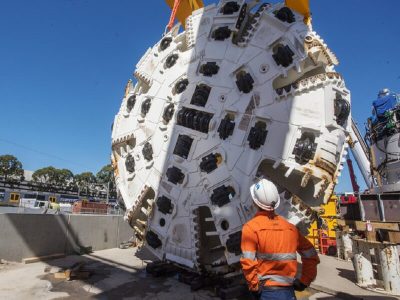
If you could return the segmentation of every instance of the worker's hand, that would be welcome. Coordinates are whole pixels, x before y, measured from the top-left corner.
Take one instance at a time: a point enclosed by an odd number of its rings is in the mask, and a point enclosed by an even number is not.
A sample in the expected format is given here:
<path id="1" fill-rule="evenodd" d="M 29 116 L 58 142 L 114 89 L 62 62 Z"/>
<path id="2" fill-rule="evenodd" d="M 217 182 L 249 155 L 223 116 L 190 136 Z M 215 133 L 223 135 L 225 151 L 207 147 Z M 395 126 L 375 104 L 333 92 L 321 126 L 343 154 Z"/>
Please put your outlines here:
<path id="1" fill-rule="evenodd" d="M 296 278 L 293 283 L 293 286 L 296 291 L 304 291 L 305 289 L 306 287 L 307 289 L 307 285 L 303 284 L 300 280 Z"/>

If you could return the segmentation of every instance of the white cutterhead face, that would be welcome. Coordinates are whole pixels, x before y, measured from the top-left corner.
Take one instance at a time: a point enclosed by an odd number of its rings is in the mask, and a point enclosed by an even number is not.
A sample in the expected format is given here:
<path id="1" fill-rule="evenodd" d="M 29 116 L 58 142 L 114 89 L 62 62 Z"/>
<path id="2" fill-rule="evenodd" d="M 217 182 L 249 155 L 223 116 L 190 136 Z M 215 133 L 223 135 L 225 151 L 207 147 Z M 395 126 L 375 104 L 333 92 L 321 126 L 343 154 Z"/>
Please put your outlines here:
<path id="1" fill-rule="evenodd" d="M 350 95 L 340 74 L 333 70 L 338 60 L 320 37 L 303 23 L 303 17 L 282 4 L 260 4 L 249 11 L 244 0 L 223 1 L 194 12 L 187 20 L 185 32 L 175 28 L 149 49 L 137 64 L 135 72 L 136 84 L 131 81 L 127 85 L 120 110 L 115 118 L 112 134 L 112 157 L 117 185 L 127 208 L 126 218 L 134 229 L 136 236 L 144 241 L 156 256 L 199 270 L 206 265 L 207 271 L 223 273 L 226 266 L 237 263 L 240 258 L 240 236 L 243 223 L 252 218 L 257 210 L 248 191 L 256 178 L 265 177 L 281 187 L 279 205 L 275 210 L 290 220 L 311 222 L 310 206 L 318 206 L 329 198 L 340 172 L 339 165 L 344 154 L 346 137 L 350 122 Z"/>

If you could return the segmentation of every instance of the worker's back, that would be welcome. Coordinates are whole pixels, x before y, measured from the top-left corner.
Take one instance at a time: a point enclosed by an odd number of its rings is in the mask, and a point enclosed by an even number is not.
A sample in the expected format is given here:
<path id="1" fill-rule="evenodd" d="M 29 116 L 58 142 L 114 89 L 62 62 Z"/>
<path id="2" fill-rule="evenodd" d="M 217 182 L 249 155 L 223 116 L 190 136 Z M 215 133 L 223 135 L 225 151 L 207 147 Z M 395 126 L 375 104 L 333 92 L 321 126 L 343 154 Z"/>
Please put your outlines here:
<path id="1" fill-rule="evenodd" d="M 250 230 L 250 235 L 255 235 L 257 243 L 256 247 L 256 257 L 258 260 L 258 267 L 259 275 L 277 275 L 287 277 L 287 281 L 283 280 L 279 281 L 272 278 L 265 283 L 268 285 L 289 285 L 295 276 L 297 271 L 297 257 L 296 253 L 299 242 L 299 234 L 297 228 L 278 215 L 265 212 L 258 212 L 254 218 L 244 225 L 243 229 L 245 236 Z M 254 245 L 246 245 L 245 240 L 242 245 L 242 248 L 253 249 Z"/>
<path id="2" fill-rule="evenodd" d="M 258 237 L 260 250 L 267 253 L 285 253 L 296 252 L 298 241 L 298 229 L 282 217 L 275 214 L 268 216 L 267 213 L 258 214 L 258 215 L 247 223 L 251 228 L 255 229 Z"/>
<path id="3" fill-rule="evenodd" d="M 280 205 L 280 198 L 277 187 L 269 180 L 263 178 L 250 187 L 250 193 L 254 202 L 260 209 L 252 220 L 243 225 L 241 243 L 242 256 L 240 260 L 243 272 L 250 290 L 257 300 L 261 295 L 261 299 L 288 299 L 292 300 L 296 299 L 294 290 L 303 291 L 315 279 L 317 272 L 316 266 L 319 262 L 318 256 L 313 246 L 304 236 L 299 233 L 298 229 L 283 218 L 275 214 L 275 209 Z M 297 253 L 300 254 L 302 262 L 302 273 L 300 278 L 296 278 L 297 268 Z"/>

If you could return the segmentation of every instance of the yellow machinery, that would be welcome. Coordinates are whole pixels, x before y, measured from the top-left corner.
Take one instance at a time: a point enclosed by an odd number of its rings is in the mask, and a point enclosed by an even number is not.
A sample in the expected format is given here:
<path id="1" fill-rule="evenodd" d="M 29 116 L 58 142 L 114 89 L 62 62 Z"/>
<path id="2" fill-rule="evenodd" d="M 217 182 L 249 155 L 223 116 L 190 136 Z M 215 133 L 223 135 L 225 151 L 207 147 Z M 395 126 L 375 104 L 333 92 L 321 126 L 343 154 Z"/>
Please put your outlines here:
<path id="1" fill-rule="evenodd" d="M 165 1 L 172 11 L 171 18 L 168 26 L 170 30 L 176 16 L 179 22 L 185 27 L 185 20 L 193 11 L 203 7 L 204 5 L 202 0 L 165 0 Z M 311 15 L 309 5 L 309 0 L 285 0 L 286 6 L 296 11 L 304 16 L 304 23 L 308 25 L 311 23 Z"/>
<path id="2" fill-rule="evenodd" d="M 204 5 L 202 0 L 165 0 L 165 1 L 171 9 L 172 11 L 171 19 L 169 25 L 173 25 L 172 24 L 176 16 L 178 20 L 182 25 L 184 28 L 185 26 L 185 21 L 188 16 L 191 15 L 192 11 L 196 10 L 203 7 Z"/>
<path id="3" fill-rule="evenodd" d="M 311 23 L 311 14 L 309 6 L 309 0 L 285 0 L 285 5 L 290 8 L 296 11 L 304 16 L 304 23 L 308 25 Z"/>
<path id="4" fill-rule="evenodd" d="M 319 216 L 322 220 L 322 224 L 318 227 L 318 221 L 314 221 L 311 226 L 307 237 L 314 246 L 319 249 L 320 253 L 326 254 L 329 246 L 333 246 L 336 242 L 336 235 L 335 228 L 337 225 L 337 204 L 338 198 L 336 195 L 332 195 L 328 202 L 321 206 L 323 213 Z"/>

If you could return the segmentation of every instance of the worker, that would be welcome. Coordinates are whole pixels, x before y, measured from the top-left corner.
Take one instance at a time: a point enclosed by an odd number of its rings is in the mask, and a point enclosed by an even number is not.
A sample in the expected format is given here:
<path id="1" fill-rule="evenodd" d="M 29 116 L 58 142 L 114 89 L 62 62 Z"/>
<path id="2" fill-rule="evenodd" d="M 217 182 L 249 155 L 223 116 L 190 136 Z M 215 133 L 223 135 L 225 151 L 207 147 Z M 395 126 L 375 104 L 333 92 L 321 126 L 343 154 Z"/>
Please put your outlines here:
<path id="1" fill-rule="evenodd" d="M 387 123 L 394 122 L 392 116 L 389 112 L 398 108 L 400 104 L 400 100 L 398 96 L 387 88 L 383 88 L 385 89 L 380 90 L 378 94 L 378 98 L 372 103 L 372 118 L 371 116 L 372 124 L 375 125 L 378 123 L 382 123 L 382 127 L 376 129 L 381 131 L 385 128 Z M 378 136 L 385 134 L 385 132 L 378 132 Z"/>
<path id="2" fill-rule="evenodd" d="M 50 208 L 54 210 L 55 210 L 55 214 L 59 214 L 60 212 L 60 205 L 58 203 L 54 202 L 50 202 Z"/>
<path id="3" fill-rule="evenodd" d="M 282 217 L 277 215 L 274 210 L 279 206 L 280 202 L 279 194 L 276 186 L 270 181 L 266 179 L 262 179 L 250 187 L 250 191 L 252 199 L 259 209 L 254 218 L 249 221 L 243 226 L 241 242 L 242 256 L 240 260 L 243 272 L 249 287 L 255 299 L 269 299 L 274 300 L 289 299 L 291 300 L 296 299 L 294 291 L 303 291 L 316 277 L 319 260 L 318 254 L 313 246 L 298 230 L 295 226 L 291 224 Z M 300 254 L 302 262 L 302 270 L 300 278 L 296 278 L 297 268 L 297 256 L 296 251 Z"/>

